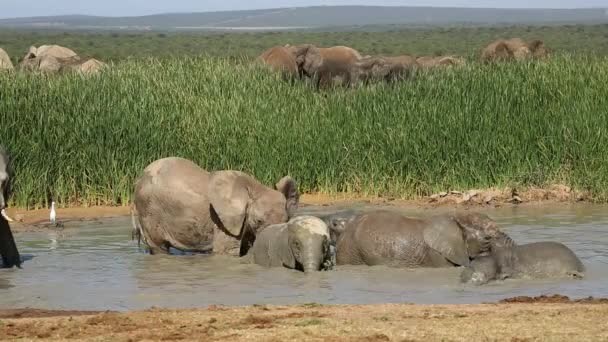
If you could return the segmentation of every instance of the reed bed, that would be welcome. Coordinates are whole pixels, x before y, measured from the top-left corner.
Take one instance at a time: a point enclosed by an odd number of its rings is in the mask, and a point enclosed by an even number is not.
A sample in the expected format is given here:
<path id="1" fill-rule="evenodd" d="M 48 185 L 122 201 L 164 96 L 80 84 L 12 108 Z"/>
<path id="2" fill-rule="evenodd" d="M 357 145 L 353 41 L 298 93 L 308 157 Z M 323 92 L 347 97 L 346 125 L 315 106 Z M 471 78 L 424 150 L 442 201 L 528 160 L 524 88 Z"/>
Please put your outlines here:
<path id="1" fill-rule="evenodd" d="M 130 201 L 135 180 L 147 164 L 161 157 L 176 156 L 191 159 L 208 170 L 235 169 L 250 173 L 269 185 L 288 173 L 297 179 L 302 192 L 342 193 L 403 198 L 414 198 L 449 189 L 544 186 L 560 183 L 591 192 L 595 201 L 608 202 L 608 57 L 562 55 L 545 62 L 511 63 L 484 65 L 472 62 L 463 67 L 419 73 L 414 80 L 392 85 L 379 84 L 351 89 L 316 90 L 302 82 L 290 83 L 248 62 L 208 57 L 128 60 L 96 76 L 0 73 L 0 143 L 5 144 L 14 156 L 16 173 L 13 205 L 31 208 L 48 206 L 51 197 L 62 206 L 85 205 L 126 205 Z"/>

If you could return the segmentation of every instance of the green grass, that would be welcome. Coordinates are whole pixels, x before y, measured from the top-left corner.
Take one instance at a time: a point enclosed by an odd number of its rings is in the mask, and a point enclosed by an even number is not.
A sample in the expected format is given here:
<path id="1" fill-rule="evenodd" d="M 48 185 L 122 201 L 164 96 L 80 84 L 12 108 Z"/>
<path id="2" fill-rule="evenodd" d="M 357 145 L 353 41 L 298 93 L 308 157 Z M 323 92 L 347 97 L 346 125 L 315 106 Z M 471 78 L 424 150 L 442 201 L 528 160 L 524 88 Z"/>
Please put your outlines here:
<path id="1" fill-rule="evenodd" d="M 301 83 L 292 85 L 279 81 L 274 74 L 223 58 L 176 58 L 129 61 L 116 65 L 109 72 L 85 79 L 77 75 L 46 76 L 24 73 L 0 73 L 0 137 L 14 155 L 17 173 L 13 205 L 30 208 L 47 205 L 51 195 L 62 205 L 125 204 L 130 201 L 134 181 L 146 165 L 160 157 L 177 156 L 189 158 L 208 170 L 235 169 L 249 172 L 268 185 L 288 173 L 297 179 L 303 192 L 354 192 L 362 194 L 412 198 L 448 189 L 465 189 L 498 186 L 541 186 L 557 182 L 592 192 L 596 201 L 608 202 L 608 86 L 608 57 L 562 55 L 543 63 L 504 64 L 491 66 L 469 63 L 466 67 L 421 75 L 413 81 L 392 86 L 378 85 L 350 90 L 340 89 L 318 92 Z"/>

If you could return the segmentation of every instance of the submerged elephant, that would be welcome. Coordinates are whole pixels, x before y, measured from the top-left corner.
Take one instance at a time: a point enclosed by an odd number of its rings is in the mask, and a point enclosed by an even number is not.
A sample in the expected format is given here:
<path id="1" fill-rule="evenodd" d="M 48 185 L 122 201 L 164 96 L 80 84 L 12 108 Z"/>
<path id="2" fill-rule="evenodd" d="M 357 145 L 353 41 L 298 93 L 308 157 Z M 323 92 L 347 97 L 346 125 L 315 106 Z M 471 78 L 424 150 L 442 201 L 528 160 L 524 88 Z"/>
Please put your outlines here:
<path id="1" fill-rule="evenodd" d="M 300 75 L 310 77 L 318 88 L 326 87 L 332 84 L 335 78 L 340 78 L 343 85 L 349 86 L 351 83 L 351 71 L 353 64 L 362 58 L 359 52 L 349 47 L 343 46 L 338 46 L 327 48 L 319 48 L 310 44 L 305 44 L 294 46 L 287 45 L 286 47 L 294 57 L 296 61 Z"/>
<path id="2" fill-rule="evenodd" d="M 265 267 L 284 267 L 305 272 L 313 272 L 331 268 L 331 261 L 329 228 L 321 219 L 311 216 L 298 216 L 285 223 L 269 226 L 258 232 L 255 242 L 249 252 L 249 256 L 252 262 Z"/>
<path id="3" fill-rule="evenodd" d="M 585 267 L 573 251 L 563 244 L 555 242 L 540 242 L 521 245 L 516 245 L 514 241 L 504 234 L 498 234 L 497 242 L 492 244 L 491 252 L 472 261 L 470 266 L 464 269 L 460 279 L 466 283 L 471 283 L 479 285 L 485 284 L 493 280 L 502 280 L 508 278 L 542 279 L 547 278 L 584 278 Z"/>
<path id="4" fill-rule="evenodd" d="M 269 66 L 274 70 L 282 73 L 285 78 L 294 77 L 298 77 L 298 67 L 295 58 L 286 47 L 282 46 L 276 46 L 267 50 L 258 57 L 258 60 L 264 63 Z"/>
<path id="5" fill-rule="evenodd" d="M 276 186 L 276 190 L 266 187 L 252 177 L 242 172 L 234 171 L 224 171 L 208 172 L 192 162 L 182 158 L 164 158 L 151 163 L 136 182 L 134 196 L 134 213 L 138 219 L 134 221 L 136 230 L 153 253 L 161 252 L 168 253 L 170 247 L 183 251 L 204 252 L 242 256 L 246 254 L 258 230 L 267 226 L 286 222 L 298 206 L 299 196 L 295 181 L 289 177 L 283 178 Z"/>
<path id="6" fill-rule="evenodd" d="M 9 56 L 8 55 L 1 47 L 0 50 L 0 70 L 11 70 L 14 68 Z"/>
<path id="7" fill-rule="evenodd" d="M 481 59 L 484 62 L 488 62 L 506 60 L 523 60 L 533 58 L 543 58 L 549 56 L 549 50 L 541 40 L 534 40 L 528 43 L 519 38 L 512 38 L 505 40 L 503 39 L 495 41 L 482 50 Z"/>
<path id="8" fill-rule="evenodd" d="M 378 57 L 373 57 L 367 56 L 354 63 L 351 70 L 351 80 L 354 82 L 359 82 L 368 83 L 371 81 L 384 81 L 388 83 L 407 79 L 411 78 L 418 66 L 419 66 L 414 57 L 408 56 Z"/>
<path id="9" fill-rule="evenodd" d="M 395 211 L 377 210 L 363 213 L 350 218 L 339 218 L 331 227 L 336 238 L 336 260 L 338 265 L 385 265 L 393 267 L 444 267 L 469 265 L 470 259 L 490 250 L 490 241 L 499 231 L 494 221 L 485 215 L 473 213 L 459 213 L 452 215 L 442 215 L 421 219 L 408 217 Z"/>

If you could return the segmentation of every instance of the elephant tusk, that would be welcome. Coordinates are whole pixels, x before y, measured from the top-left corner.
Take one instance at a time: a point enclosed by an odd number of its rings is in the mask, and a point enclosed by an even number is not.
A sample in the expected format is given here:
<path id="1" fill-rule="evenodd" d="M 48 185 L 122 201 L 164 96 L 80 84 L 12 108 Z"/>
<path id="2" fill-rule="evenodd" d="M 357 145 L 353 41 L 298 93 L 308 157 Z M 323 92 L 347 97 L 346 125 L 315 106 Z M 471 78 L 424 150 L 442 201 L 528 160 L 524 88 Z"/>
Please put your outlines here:
<path id="1" fill-rule="evenodd" d="M 11 218 L 10 218 L 6 212 L 6 209 L 2 209 L 0 212 L 1 215 L 6 221 L 11 222 L 16 222 Z"/>

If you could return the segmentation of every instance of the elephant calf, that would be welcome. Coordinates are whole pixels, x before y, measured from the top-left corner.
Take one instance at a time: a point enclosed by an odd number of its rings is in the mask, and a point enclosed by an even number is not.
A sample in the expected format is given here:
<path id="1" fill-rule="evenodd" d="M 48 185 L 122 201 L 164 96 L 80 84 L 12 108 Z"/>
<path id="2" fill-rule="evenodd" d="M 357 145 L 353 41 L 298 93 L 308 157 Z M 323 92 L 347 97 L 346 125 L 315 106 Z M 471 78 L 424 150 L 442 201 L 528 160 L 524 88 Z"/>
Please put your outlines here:
<path id="1" fill-rule="evenodd" d="M 502 236 L 501 241 L 494 245 L 490 254 L 475 259 L 461 274 L 462 282 L 480 285 L 485 284 L 493 280 L 500 280 L 508 278 L 525 278 L 532 279 L 555 278 L 583 278 L 585 269 L 583 264 L 573 251 L 563 244 L 555 242 L 541 242 L 522 245 L 517 245 L 507 237 Z"/>
<path id="2" fill-rule="evenodd" d="M 248 256 L 251 262 L 267 267 L 284 267 L 299 270 L 307 273 L 329 268 L 331 263 L 329 228 L 321 219 L 311 216 L 299 216 L 286 223 L 268 226 L 259 232 Z"/>

